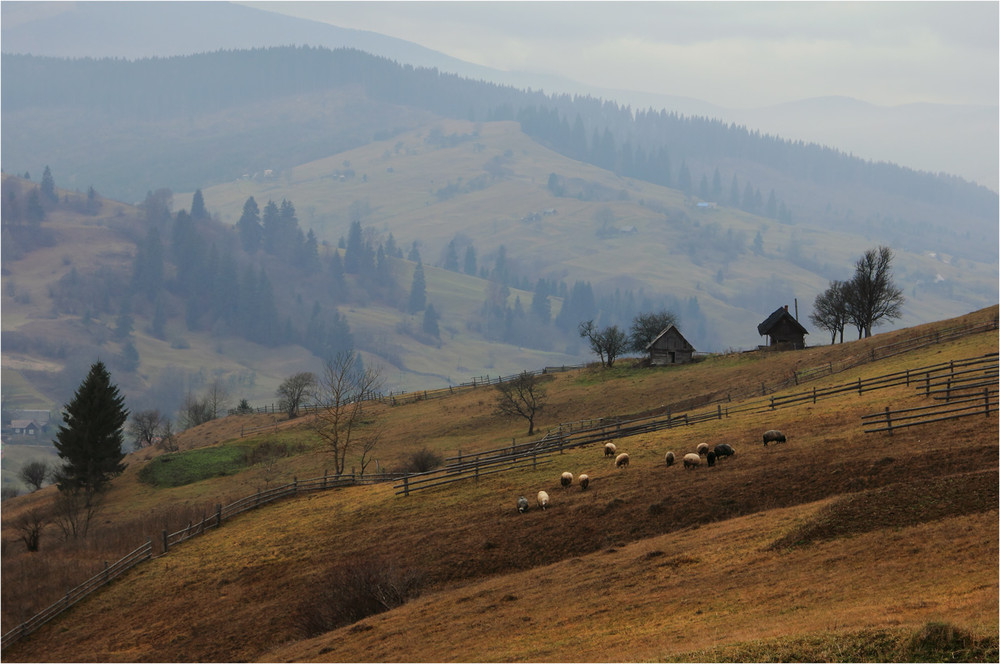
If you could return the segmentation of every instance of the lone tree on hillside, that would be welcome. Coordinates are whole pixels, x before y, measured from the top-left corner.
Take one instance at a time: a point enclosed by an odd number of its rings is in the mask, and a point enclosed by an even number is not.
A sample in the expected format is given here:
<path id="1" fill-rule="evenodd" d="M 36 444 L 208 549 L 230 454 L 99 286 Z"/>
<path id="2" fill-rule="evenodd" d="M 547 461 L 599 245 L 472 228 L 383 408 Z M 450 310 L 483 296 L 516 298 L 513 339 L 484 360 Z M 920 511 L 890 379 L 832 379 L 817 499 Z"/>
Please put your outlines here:
<path id="1" fill-rule="evenodd" d="M 672 312 L 664 310 L 659 312 L 651 313 L 641 313 L 635 316 L 632 322 L 629 334 L 630 350 L 640 353 L 645 351 L 646 347 L 668 326 L 677 324 L 677 317 Z"/>
<path id="2" fill-rule="evenodd" d="M 294 419 L 298 414 L 299 409 L 305 399 L 311 396 L 316 385 L 316 376 L 311 372 L 299 372 L 285 379 L 276 390 L 276 395 L 279 399 L 279 406 L 287 415 L 289 419 Z"/>
<path id="3" fill-rule="evenodd" d="M 106 489 L 111 480 L 124 472 L 123 427 L 129 415 L 117 387 L 111 382 L 110 375 L 102 361 L 92 364 L 88 374 L 65 409 L 63 415 L 63 423 L 56 435 L 55 446 L 64 465 L 54 473 L 59 491 L 65 502 L 82 508 L 82 522 L 74 521 L 73 534 L 85 534 L 99 497 Z"/>
<path id="4" fill-rule="evenodd" d="M 832 281 L 827 290 L 817 296 L 813 304 L 813 311 L 809 316 L 810 320 L 818 327 L 831 332 L 831 344 L 836 343 L 838 332 L 840 336 L 840 342 L 843 343 L 843 331 L 849 320 L 846 295 L 849 287 L 849 282 Z"/>
<path id="5" fill-rule="evenodd" d="M 877 249 L 868 249 L 857 262 L 854 276 L 848 284 L 846 295 L 847 309 L 850 320 L 858 328 L 859 336 L 870 337 L 872 327 L 879 325 L 884 320 L 893 320 L 901 317 L 904 300 L 901 289 L 896 286 L 891 275 L 892 249 L 880 245 Z"/>
<path id="6" fill-rule="evenodd" d="M 588 339 L 592 351 L 598 355 L 604 367 L 611 368 L 618 356 L 627 350 L 629 344 L 627 335 L 616 324 L 598 331 L 592 319 L 579 324 L 579 335 Z"/>
<path id="7" fill-rule="evenodd" d="M 132 414 L 126 431 L 132 439 L 135 450 L 152 446 L 161 432 L 165 419 L 160 413 L 158 409 L 148 409 Z"/>
<path id="8" fill-rule="evenodd" d="M 527 435 L 532 435 L 534 431 L 534 418 L 543 408 L 544 404 L 545 392 L 539 377 L 526 371 L 524 371 L 516 377 L 508 381 L 496 384 L 497 393 L 496 412 L 501 415 L 521 417 L 529 421 L 529 429 Z"/>
<path id="9" fill-rule="evenodd" d="M 333 456 L 335 473 L 339 475 L 344 473 L 348 451 L 356 444 L 361 444 L 363 466 L 381 435 L 381 429 L 377 422 L 365 421 L 365 405 L 367 400 L 379 394 L 382 387 L 381 371 L 363 367 L 360 357 L 354 352 L 342 351 L 327 361 L 318 382 L 317 395 L 317 410 L 314 426 L 315 431 L 327 444 Z"/>
<path id="10" fill-rule="evenodd" d="M 35 460 L 24 464 L 18 472 L 18 478 L 28 486 L 35 490 L 40 489 L 45 480 L 50 474 L 51 469 L 49 464 L 45 461 Z"/>

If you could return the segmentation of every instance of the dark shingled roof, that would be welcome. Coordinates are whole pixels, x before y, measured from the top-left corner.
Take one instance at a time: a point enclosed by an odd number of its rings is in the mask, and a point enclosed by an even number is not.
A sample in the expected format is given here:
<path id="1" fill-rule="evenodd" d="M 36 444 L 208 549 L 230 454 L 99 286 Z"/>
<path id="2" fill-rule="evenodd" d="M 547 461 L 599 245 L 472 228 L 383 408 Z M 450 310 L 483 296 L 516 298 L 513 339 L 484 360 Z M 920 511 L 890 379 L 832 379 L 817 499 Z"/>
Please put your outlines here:
<path id="1" fill-rule="evenodd" d="M 780 307 L 775 311 L 764 321 L 757 326 L 758 331 L 761 336 L 768 335 L 775 326 L 782 318 L 786 318 L 796 327 L 800 330 L 802 334 L 808 334 L 807 330 L 789 313 L 785 307 Z"/>
<path id="2" fill-rule="evenodd" d="M 645 348 L 647 351 L 662 337 L 672 330 L 674 330 L 683 343 L 686 348 L 690 348 L 693 352 L 695 350 L 688 340 L 681 334 L 674 324 L 670 324 L 665 328 L 650 342 L 649 342 Z"/>

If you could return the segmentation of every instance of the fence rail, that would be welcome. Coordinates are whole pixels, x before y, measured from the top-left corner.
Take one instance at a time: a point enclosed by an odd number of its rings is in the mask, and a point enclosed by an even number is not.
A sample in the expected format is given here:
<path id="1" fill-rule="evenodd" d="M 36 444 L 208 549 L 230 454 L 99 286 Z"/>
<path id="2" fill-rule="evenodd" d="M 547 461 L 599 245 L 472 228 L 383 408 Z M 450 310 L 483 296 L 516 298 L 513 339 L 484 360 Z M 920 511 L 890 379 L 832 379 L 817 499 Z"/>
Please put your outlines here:
<path id="1" fill-rule="evenodd" d="M 894 429 L 927 424 L 977 415 L 988 415 L 998 410 L 998 393 L 996 389 L 984 388 L 980 396 L 953 400 L 944 404 L 940 403 L 928 406 L 896 410 L 892 410 L 887 406 L 882 412 L 861 416 L 865 426 L 873 427 L 864 429 L 865 434 L 886 431 L 891 435 Z"/>
<path id="2" fill-rule="evenodd" d="M 150 538 L 147 542 L 111 565 L 106 564 L 105 569 L 78 586 L 70 590 L 59 600 L 4 635 L 0 641 L 0 648 L 5 649 L 23 637 L 33 632 L 75 604 L 94 591 L 110 582 L 139 563 L 152 557 L 152 542 Z"/>
<path id="3" fill-rule="evenodd" d="M 775 397 L 758 398 L 734 407 L 722 405 L 732 397 L 720 398 L 702 412 L 674 413 L 671 406 L 655 409 L 654 414 L 631 418 L 602 418 L 598 420 L 581 421 L 565 428 L 551 430 L 539 439 L 475 453 L 447 458 L 445 467 L 416 476 L 412 475 L 395 484 L 396 495 L 408 496 L 413 492 L 469 479 L 477 479 L 485 474 L 523 468 L 525 464 L 517 465 L 520 460 L 530 458 L 535 465 L 539 458 L 579 447 L 682 426 L 689 426 L 742 413 L 758 413 L 855 392 L 862 393 L 898 386 L 911 386 L 928 393 L 934 393 L 928 386 L 955 384 L 960 380 L 978 380 L 997 373 L 998 354 L 991 354 L 895 372 L 820 389 Z M 593 423 L 590 427 L 581 426 L 583 422 Z"/>
<path id="4" fill-rule="evenodd" d="M 295 480 L 291 483 L 259 491 L 227 505 L 218 504 L 213 515 L 205 514 L 199 523 L 190 522 L 185 528 L 172 533 L 163 530 L 162 536 L 163 555 L 178 544 L 210 529 L 220 527 L 223 521 L 276 500 L 303 492 L 316 491 L 363 484 L 373 484 L 394 481 L 402 477 L 402 473 L 384 473 L 364 475 L 338 475 L 302 480 Z M 69 591 L 59 600 L 26 621 L 4 634 L 0 640 L 0 648 L 5 649 L 36 630 L 90 594 L 109 583 L 143 561 L 153 557 L 153 546 L 151 536 L 147 542 L 111 565 L 105 565 L 105 569 Z"/>
<path id="5" fill-rule="evenodd" d="M 549 456 L 576 447 L 679 426 L 687 426 L 751 410 L 768 410 L 851 391 L 862 391 L 910 383 L 923 374 L 925 395 L 945 393 L 947 410 L 937 411 L 940 405 L 863 416 L 874 426 L 884 422 L 886 426 L 864 431 L 874 432 L 961 417 L 955 413 L 968 411 L 968 415 L 997 412 L 997 392 L 985 386 L 983 397 L 957 399 L 954 394 L 962 389 L 978 388 L 985 379 L 997 376 L 997 354 L 887 375 L 830 388 L 776 398 L 757 400 L 737 409 L 723 408 L 722 403 L 731 402 L 735 394 L 700 396 L 681 403 L 689 409 L 716 405 L 714 412 L 673 414 L 680 404 L 657 408 L 633 417 L 602 418 L 561 425 L 538 440 L 473 455 L 449 458 L 450 464 L 429 473 L 324 476 L 259 491 L 225 506 L 217 505 L 215 515 L 204 514 L 201 521 L 173 533 L 162 532 L 164 554 L 178 544 L 209 529 L 221 527 L 223 521 L 260 506 L 300 492 L 401 480 L 395 487 L 397 495 L 523 467 L 529 457 L 533 467 L 552 462 Z M 996 318 L 986 323 L 955 327 L 872 348 L 870 352 L 839 363 L 796 371 L 789 379 L 770 386 L 773 393 L 804 381 L 813 380 L 902 352 L 980 332 L 998 329 Z M 5 649 L 136 565 L 152 557 L 152 537 L 146 543 L 70 591 L 63 598 L 0 637 L 0 647 Z M 371 400 L 386 401 L 394 405 L 453 394 L 457 391 L 509 381 L 517 376 L 474 378 L 471 382 L 431 391 L 371 396 Z M 578 369 L 586 365 L 551 367 L 531 372 L 536 375 Z M 929 375 L 948 366 L 950 379 L 932 380 Z M 993 366 L 955 373 L 954 368 L 989 364 Z M 273 405 L 254 409 L 258 412 L 276 412 Z M 276 429 L 276 423 L 249 430 Z M 928 419 L 921 419 L 910 412 L 923 411 Z M 766 397 L 768 388 L 762 383 L 761 394 Z M 737 393 L 740 400 L 749 394 Z"/>

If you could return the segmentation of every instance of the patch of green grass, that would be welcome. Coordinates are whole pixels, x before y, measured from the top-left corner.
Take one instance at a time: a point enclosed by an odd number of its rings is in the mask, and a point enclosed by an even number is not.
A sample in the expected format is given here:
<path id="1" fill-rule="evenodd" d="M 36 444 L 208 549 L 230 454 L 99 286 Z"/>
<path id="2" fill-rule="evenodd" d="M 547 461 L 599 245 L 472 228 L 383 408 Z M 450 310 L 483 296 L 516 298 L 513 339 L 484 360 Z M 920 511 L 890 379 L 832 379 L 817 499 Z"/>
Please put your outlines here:
<path id="1" fill-rule="evenodd" d="M 252 466 L 271 463 L 275 460 L 301 453 L 309 448 L 301 442 L 276 441 L 270 438 L 260 440 L 213 447 L 200 448 L 156 457 L 139 471 L 139 480 L 158 488 L 182 486 L 214 477 L 232 475 Z"/>
<path id="2" fill-rule="evenodd" d="M 202 448 L 160 456 L 152 460 L 140 470 L 139 477 L 141 481 L 159 488 L 177 487 L 213 477 L 231 475 L 247 466 L 247 447 L 242 445 L 226 445 L 226 446 Z"/>

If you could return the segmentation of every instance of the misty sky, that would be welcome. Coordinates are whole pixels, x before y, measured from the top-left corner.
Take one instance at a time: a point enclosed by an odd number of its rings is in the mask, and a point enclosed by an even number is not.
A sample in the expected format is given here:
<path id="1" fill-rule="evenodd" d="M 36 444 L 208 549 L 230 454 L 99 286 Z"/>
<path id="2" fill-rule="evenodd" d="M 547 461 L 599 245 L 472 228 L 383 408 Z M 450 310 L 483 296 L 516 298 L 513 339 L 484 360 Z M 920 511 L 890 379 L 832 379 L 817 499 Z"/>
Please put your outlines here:
<path id="1" fill-rule="evenodd" d="M 243 4 L 349 28 L 368 30 L 410 41 L 466 61 L 499 69 L 561 75 L 593 86 L 692 97 L 730 108 L 749 108 L 813 97 L 841 95 L 888 106 L 919 102 L 996 105 L 1000 91 L 999 3 L 991 2 L 369 2 L 247 2 Z"/>

